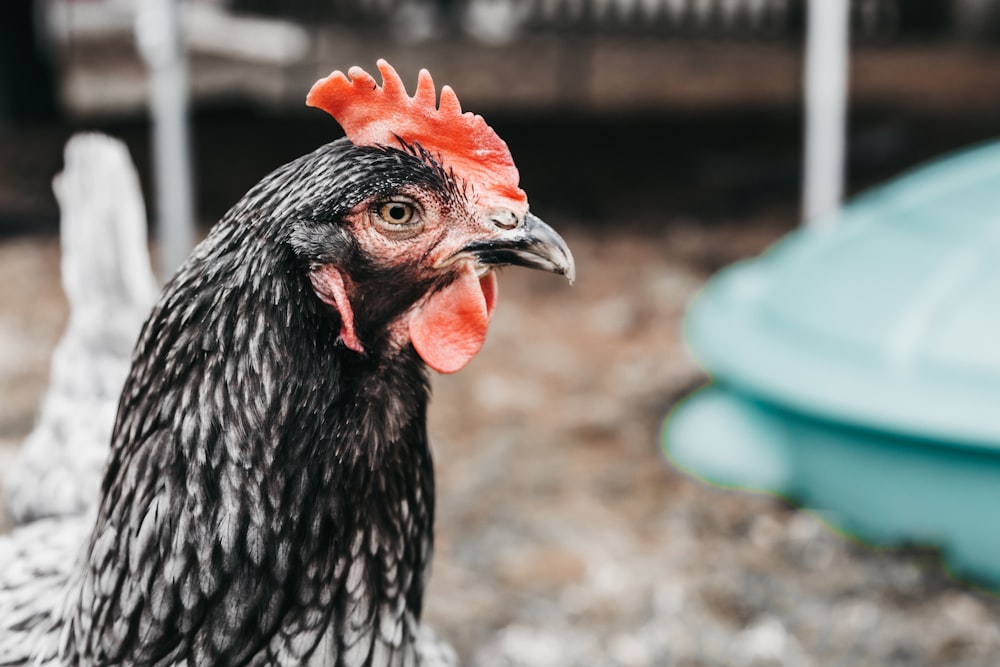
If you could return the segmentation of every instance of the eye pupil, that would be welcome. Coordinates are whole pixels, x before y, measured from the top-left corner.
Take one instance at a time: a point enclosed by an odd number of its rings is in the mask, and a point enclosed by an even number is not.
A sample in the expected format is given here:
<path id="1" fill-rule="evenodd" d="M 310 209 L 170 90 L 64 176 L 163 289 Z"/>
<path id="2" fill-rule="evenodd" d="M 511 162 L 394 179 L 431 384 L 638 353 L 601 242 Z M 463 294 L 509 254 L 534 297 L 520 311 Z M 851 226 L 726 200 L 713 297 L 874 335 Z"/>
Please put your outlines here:
<path id="1" fill-rule="evenodd" d="M 404 225 L 409 223 L 413 220 L 415 212 L 413 205 L 406 202 L 393 201 L 382 204 L 379 210 L 380 217 L 386 222 L 395 225 Z"/>

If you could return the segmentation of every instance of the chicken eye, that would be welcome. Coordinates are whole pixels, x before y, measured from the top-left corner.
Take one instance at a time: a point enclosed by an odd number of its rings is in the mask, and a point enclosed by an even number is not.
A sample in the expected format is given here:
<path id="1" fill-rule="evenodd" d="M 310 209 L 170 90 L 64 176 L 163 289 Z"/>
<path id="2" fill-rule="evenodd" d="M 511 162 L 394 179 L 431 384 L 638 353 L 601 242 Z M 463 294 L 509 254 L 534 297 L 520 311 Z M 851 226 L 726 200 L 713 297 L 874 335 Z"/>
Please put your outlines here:
<path id="1" fill-rule="evenodd" d="M 415 209 L 414 205 L 408 202 L 400 201 L 390 201 L 382 204 L 379 208 L 379 214 L 382 220 L 391 225 L 405 225 L 409 224 L 414 220 L 415 214 Z"/>

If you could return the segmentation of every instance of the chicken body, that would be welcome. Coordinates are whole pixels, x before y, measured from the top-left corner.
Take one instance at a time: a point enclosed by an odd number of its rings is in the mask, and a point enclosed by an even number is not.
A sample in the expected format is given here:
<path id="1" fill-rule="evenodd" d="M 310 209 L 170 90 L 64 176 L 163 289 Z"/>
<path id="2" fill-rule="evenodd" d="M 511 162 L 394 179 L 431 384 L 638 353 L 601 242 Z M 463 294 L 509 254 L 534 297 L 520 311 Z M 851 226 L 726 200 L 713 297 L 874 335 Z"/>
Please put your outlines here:
<path id="1" fill-rule="evenodd" d="M 120 393 L 129 369 L 132 349 L 141 326 L 159 293 L 150 265 L 146 231 L 147 224 L 139 180 L 125 144 L 113 138 L 92 133 L 81 133 L 71 138 L 65 146 L 65 168 L 54 180 L 54 190 L 60 205 L 61 279 L 70 307 L 69 321 L 51 360 L 50 381 L 35 426 L 22 445 L 17 459 L 2 481 L 6 511 L 18 525 L 44 517 L 83 513 L 96 505 Z"/>
<path id="2" fill-rule="evenodd" d="M 97 517 L 57 519 L 29 525 L 0 540 L 0 664 L 19 665 L 33 659 L 57 665 L 438 665 L 455 661 L 419 623 L 432 550 L 435 481 L 425 422 L 429 394 L 426 365 L 410 339 L 428 304 L 450 303 L 466 293 L 477 275 L 487 310 L 493 308 L 492 267 L 518 263 L 572 276 L 572 259 L 561 238 L 529 213 L 504 215 L 479 205 L 474 183 L 463 182 L 419 146 L 358 146 L 341 139 L 279 169 L 251 190 L 219 223 L 166 288 L 140 336 L 120 403 Z"/>

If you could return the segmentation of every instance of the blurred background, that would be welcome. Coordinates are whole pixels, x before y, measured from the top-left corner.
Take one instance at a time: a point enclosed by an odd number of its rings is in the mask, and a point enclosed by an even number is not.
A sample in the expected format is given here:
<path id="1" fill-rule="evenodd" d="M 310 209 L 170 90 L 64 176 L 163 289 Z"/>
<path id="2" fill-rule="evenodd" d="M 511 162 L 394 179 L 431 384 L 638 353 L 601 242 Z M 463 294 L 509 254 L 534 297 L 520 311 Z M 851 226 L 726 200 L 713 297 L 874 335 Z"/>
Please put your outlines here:
<path id="1" fill-rule="evenodd" d="M 777 497 L 713 487 L 675 469 L 660 451 L 660 427 L 676 405 L 709 380 L 684 347 L 681 324 L 687 306 L 718 270 L 758 254 L 803 223 L 804 81 L 808 6 L 805 0 L 197 0 L 173 4 L 171 15 L 139 13 L 131 0 L 27 0 L 0 4 L 0 464 L 7 468 L 33 425 L 46 388 L 52 351 L 66 325 L 67 303 L 59 281 L 59 212 L 50 183 L 63 166 L 63 144 L 77 130 L 100 130 L 125 141 L 135 162 L 149 212 L 153 262 L 164 276 L 177 260 L 163 251 L 161 218 L 189 216 L 196 240 L 250 187 L 273 168 L 343 134 L 332 118 L 303 104 L 311 83 L 337 69 L 388 59 L 412 89 L 421 66 L 455 89 L 464 107 L 484 116 L 510 146 L 534 212 L 561 231 L 576 254 L 579 279 L 571 288 L 548 276 L 505 272 L 498 312 L 484 352 L 461 375 L 435 378 L 431 420 L 439 487 L 436 561 L 425 616 L 470 665 L 580 666 L 621 665 L 1000 665 L 1000 601 L 948 576 L 933 548 L 875 549 L 831 531 L 816 517 Z M 1000 136 L 1000 3 L 996 0 L 851 0 L 843 194 L 848 197 L 947 152 Z M 170 167 L 156 166 L 155 75 L 177 64 L 173 82 L 189 125 L 178 130 L 180 178 L 189 193 L 165 207 L 160 182 Z M 164 27 L 177 19 L 176 42 Z"/>

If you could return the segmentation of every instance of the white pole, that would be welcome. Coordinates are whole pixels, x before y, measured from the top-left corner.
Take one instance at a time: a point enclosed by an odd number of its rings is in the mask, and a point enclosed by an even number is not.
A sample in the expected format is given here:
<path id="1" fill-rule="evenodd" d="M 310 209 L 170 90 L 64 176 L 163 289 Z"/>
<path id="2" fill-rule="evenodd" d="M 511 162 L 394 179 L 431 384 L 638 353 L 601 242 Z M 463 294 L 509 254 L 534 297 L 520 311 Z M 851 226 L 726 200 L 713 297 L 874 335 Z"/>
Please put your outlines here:
<path id="1" fill-rule="evenodd" d="M 849 0 L 809 0 L 807 15 L 805 79 L 805 138 L 803 216 L 806 224 L 820 226 L 827 224 L 833 219 L 828 215 L 839 209 L 843 195 L 848 56 L 849 52 Z"/>
<path id="2" fill-rule="evenodd" d="M 168 278 L 186 258 L 194 244 L 194 223 L 189 130 L 187 121 L 188 103 L 188 68 L 181 34 L 178 4 L 175 0 L 143 0 L 136 3 L 136 35 L 139 48 L 150 70 L 150 97 L 153 132 L 154 173 L 157 205 L 157 232 L 159 248 L 159 273 Z"/>

